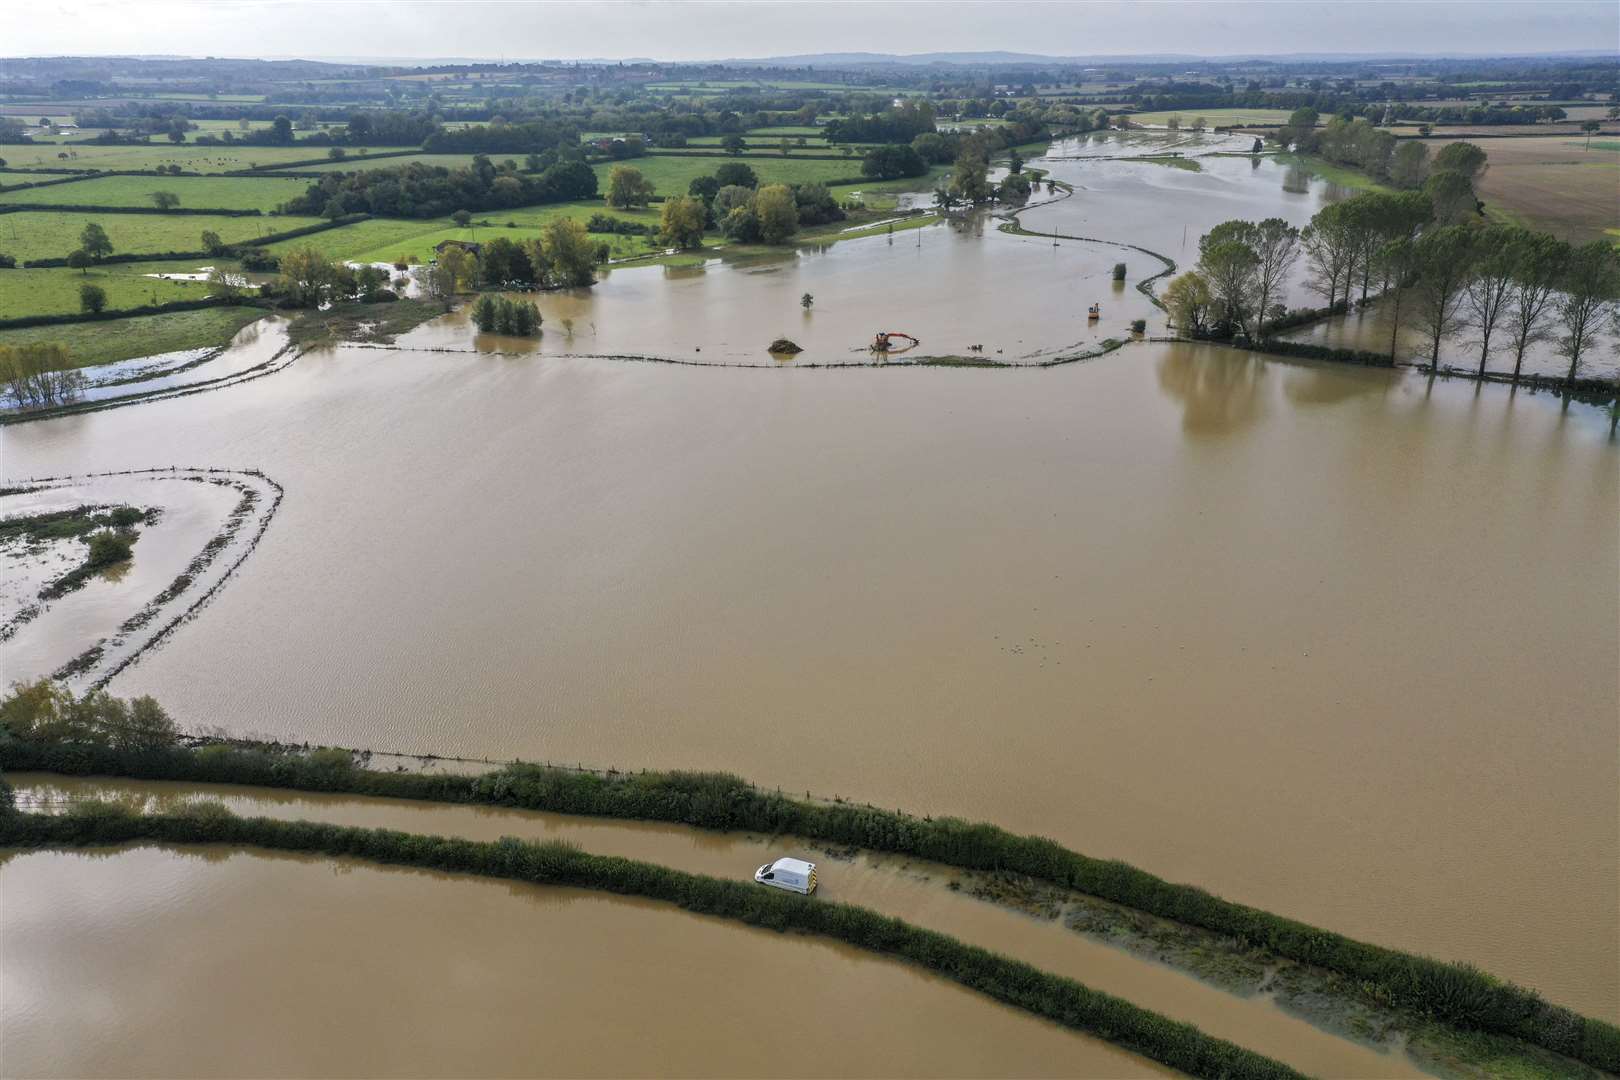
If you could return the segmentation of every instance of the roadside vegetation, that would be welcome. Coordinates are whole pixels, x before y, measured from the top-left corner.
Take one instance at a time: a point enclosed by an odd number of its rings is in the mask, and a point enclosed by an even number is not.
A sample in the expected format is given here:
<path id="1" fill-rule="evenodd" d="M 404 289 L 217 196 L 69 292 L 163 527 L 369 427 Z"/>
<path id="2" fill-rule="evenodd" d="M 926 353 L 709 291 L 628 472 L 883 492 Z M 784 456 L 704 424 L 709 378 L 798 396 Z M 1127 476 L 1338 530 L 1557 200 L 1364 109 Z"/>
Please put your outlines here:
<path id="1" fill-rule="evenodd" d="M 140 842 L 231 844 L 321 854 L 556 886 L 593 889 L 676 904 L 685 910 L 777 930 L 822 936 L 917 965 L 998 1001 L 1116 1044 L 1192 1076 L 1218 1078 L 1295 1078 L 1302 1075 L 1286 1065 L 1072 980 L 855 905 L 797 898 L 748 883 L 718 879 L 618 857 L 592 855 L 565 843 L 530 843 L 509 837 L 487 842 L 303 822 L 238 817 L 218 804 L 196 804 L 170 814 L 137 814 L 113 803 L 91 802 L 59 815 L 0 813 L 0 843 L 22 849 Z"/>
<path id="2" fill-rule="evenodd" d="M 1620 1028 L 1543 1001 L 1537 994 L 1471 967 L 1399 952 L 1216 897 L 1194 886 L 1173 884 L 1121 862 L 1089 858 L 1043 838 L 1013 835 L 993 825 L 950 818 L 922 818 L 867 806 L 795 799 L 720 773 L 654 772 L 603 775 L 538 765 L 513 764 L 479 776 L 381 772 L 358 767 L 348 750 L 308 754 L 292 748 L 219 744 L 128 753 L 92 739 L 51 739 L 34 733 L 56 729 L 60 700 L 31 684 L 18 687 L 0 706 L 0 720 L 11 736 L 0 740 L 0 768 L 201 782 L 231 783 L 471 804 L 503 805 L 562 813 L 673 822 L 704 828 L 794 835 L 838 845 L 908 855 L 970 870 L 1012 872 L 1206 930 L 1343 976 L 1377 1003 L 1458 1028 L 1512 1037 L 1608 1071 L 1620 1070 Z"/>

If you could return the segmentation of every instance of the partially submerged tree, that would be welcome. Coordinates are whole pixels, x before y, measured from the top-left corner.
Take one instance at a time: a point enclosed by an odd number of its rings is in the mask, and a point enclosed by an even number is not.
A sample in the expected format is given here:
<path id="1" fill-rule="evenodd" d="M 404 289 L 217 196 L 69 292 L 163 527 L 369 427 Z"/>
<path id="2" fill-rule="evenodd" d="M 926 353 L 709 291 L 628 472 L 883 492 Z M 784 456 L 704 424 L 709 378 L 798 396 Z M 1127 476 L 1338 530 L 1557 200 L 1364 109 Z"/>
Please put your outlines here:
<path id="1" fill-rule="evenodd" d="M 1620 296 L 1620 254 L 1608 240 L 1595 240 L 1574 250 L 1561 277 L 1557 311 L 1561 332 L 1558 342 L 1558 352 L 1570 363 L 1566 381 L 1573 385 L 1581 363 L 1594 343 L 1594 338 Z"/>
<path id="2" fill-rule="evenodd" d="M 1202 337 L 1207 331 L 1212 298 L 1208 284 L 1197 271 L 1187 271 L 1172 279 L 1166 288 L 1164 300 L 1173 324 L 1177 329 L 1194 337 Z"/>
<path id="3" fill-rule="evenodd" d="M 1464 226 L 1450 225 L 1425 231 L 1413 245 L 1413 313 L 1428 342 L 1430 371 L 1437 371 L 1441 341 L 1460 326 L 1460 308 L 1465 291 L 1473 272 L 1473 231 Z"/>
<path id="4" fill-rule="evenodd" d="M 1477 375 L 1485 376 L 1493 336 L 1507 313 L 1513 288 L 1514 252 L 1520 230 L 1504 226 L 1489 226 L 1475 234 L 1473 245 L 1473 271 L 1465 285 L 1463 301 L 1467 325 L 1479 334 L 1480 353 Z"/>
<path id="5" fill-rule="evenodd" d="M 1519 382 L 1525 354 L 1530 345 L 1546 339 L 1547 334 L 1546 321 L 1552 310 L 1551 305 L 1564 269 L 1570 258 L 1570 246 L 1547 234 L 1521 231 L 1514 240 L 1511 257 L 1511 285 L 1506 316 L 1506 326 L 1514 356 L 1513 382 Z"/>

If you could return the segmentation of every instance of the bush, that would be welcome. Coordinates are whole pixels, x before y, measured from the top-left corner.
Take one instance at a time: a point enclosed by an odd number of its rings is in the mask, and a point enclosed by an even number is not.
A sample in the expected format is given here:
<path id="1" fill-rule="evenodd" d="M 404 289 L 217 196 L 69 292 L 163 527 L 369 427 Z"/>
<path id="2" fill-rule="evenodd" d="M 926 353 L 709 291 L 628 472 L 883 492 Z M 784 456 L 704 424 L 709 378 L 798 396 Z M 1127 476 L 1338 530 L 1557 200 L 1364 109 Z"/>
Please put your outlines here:
<path id="1" fill-rule="evenodd" d="M 594 212 L 589 219 L 586 226 L 587 232 L 626 235 L 643 235 L 652 231 L 647 224 L 614 217 L 601 212 Z"/>
<path id="2" fill-rule="evenodd" d="M 97 568 L 125 561 L 132 557 L 132 545 L 130 539 L 123 533 L 111 530 L 105 530 L 90 535 L 87 540 L 89 551 L 87 565 Z"/>
<path id="3" fill-rule="evenodd" d="M 1125 263 L 1116 263 L 1113 268 L 1112 273 L 1112 280 L 1118 282 L 1122 282 L 1126 280 L 1127 267 Z"/>
<path id="4" fill-rule="evenodd" d="M 279 260 L 275 255 L 262 248 L 252 247 L 238 250 L 241 267 L 244 271 L 274 273 L 279 270 Z"/>
<path id="5" fill-rule="evenodd" d="M 542 318 L 535 305 L 531 302 L 483 294 L 476 303 L 471 314 L 472 320 L 481 332 L 502 334 L 509 336 L 534 336 L 540 329 Z"/>

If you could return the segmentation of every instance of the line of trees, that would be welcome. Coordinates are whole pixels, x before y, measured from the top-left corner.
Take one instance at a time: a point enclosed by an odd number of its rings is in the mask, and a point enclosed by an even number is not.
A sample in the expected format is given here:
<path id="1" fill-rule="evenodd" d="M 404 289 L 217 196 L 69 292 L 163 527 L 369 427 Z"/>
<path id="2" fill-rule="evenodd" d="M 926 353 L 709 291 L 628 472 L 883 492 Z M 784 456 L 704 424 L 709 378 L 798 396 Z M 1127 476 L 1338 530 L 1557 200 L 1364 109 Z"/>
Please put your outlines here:
<path id="1" fill-rule="evenodd" d="M 499 209 L 596 197 L 599 181 L 590 166 L 579 160 L 558 161 L 537 174 L 520 172 L 513 161 L 497 165 L 481 154 L 468 166 L 453 169 L 416 163 L 347 173 L 335 172 L 310 185 L 304 193 L 281 206 L 282 213 L 323 216 L 332 219 L 356 213 L 415 218 L 441 217 L 456 210 Z"/>
<path id="2" fill-rule="evenodd" d="M 1308 286 L 1327 301 L 1327 312 L 1343 311 L 1382 294 L 1390 310 L 1389 360 L 1396 361 L 1402 328 L 1420 331 L 1428 368 L 1438 370 L 1442 342 L 1455 333 L 1468 330 L 1478 351 L 1477 375 L 1484 376 L 1493 352 L 1513 356 L 1513 381 L 1521 379 L 1524 357 L 1533 344 L 1550 340 L 1568 364 L 1566 383 L 1573 384 L 1605 325 L 1620 319 L 1620 252 L 1604 240 L 1575 248 L 1547 234 L 1509 225 L 1446 221 L 1428 191 L 1365 193 L 1323 208 L 1303 230 L 1276 218 L 1257 223 L 1229 220 L 1200 239 L 1198 264 L 1169 283 L 1165 298 L 1174 325 L 1191 336 L 1220 338 L 1240 335 L 1260 345 L 1288 319 L 1281 298 L 1297 264 L 1304 258 Z"/>
<path id="3" fill-rule="evenodd" d="M 446 303 L 458 293 L 480 288 L 545 288 L 586 287 L 595 283 L 595 266 L 609 257 L 609 245 L 592 240 L 585 226 L 573 218 L 559 217 L 545 223 L 537 235 L 515 240 L 500 235 L 482 245 L 477 252 L 458 247 L 447 247 L 422 274 L 428 294 Z"/>
<path id="4" fill-rule="evenodd" d="M 0 391 L 19 409 L 47 408 L 70 403 L 78 398 L 86 381 L 81 373 L 71 369 L 71 358 L 67 349 L 59 343 L 39 342 L 19 345 L 0 345 Z"/>
<path id="5" fill-rule="evenodd" d="M 670 822 L 699 828 L 784 834 L 925 859 L 967 869 L 1011 871 L 1231 937 L 1246 945 L 1336 972 L 1388 1005 L 1465 1029 L 1495 1032 L 1553 1050 L 1609 1072 L 1620 1072 L 1620 1028 L 1541 1000 L 1537 994 L 1471 967 L 1390 950 L 1217 897 L 1195 886 L 1174 884 L 1117 860 L 1094 859 L 1040 837 L 1015 835 L 993 825 L 946 817 L 922 817 L 866 806 L 795 799 L 722 773 L 640 772 L 620 776 L 516 763 L 481 775 L 388 772 L 355 767 L 351 752 L 330 748 L 307 752 L 279 746 L 249 747 L 226 744 L 136 752 L 21 737 L 1 710 L 0 767 L 208 783 L 232 783 L 466 804 L 508 806 L 551 812 Z"/>

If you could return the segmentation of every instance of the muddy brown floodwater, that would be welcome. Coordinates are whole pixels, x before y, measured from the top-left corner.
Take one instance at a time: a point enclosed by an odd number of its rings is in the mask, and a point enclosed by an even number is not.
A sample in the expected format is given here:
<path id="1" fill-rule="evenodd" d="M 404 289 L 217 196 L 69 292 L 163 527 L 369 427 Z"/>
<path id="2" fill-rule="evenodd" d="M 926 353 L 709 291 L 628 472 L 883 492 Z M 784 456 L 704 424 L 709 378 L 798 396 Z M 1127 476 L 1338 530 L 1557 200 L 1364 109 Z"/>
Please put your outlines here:
<path id="1" fill-rule="evenodd" d="M 571 842 L 592 853 L 621 856 L 729 879 L 744 879 L 756 866 L 787 853 L 820 863 L 820 899 L 853 903 L 944 933 L 1137 1002 L 1149 1002 L 1156 1011 L 1285 1062 L 1310 1075 L 1365 1078 L 1418 1076 L 1424 1073 L 1399 1042 L 1375 1046 L 1336 1035 L 1290 1013 L 1272 995 L 1225 991 L 1193 976 L 1069 930 L 1060 919 L 1040 917 L 974 897 L 954 869 L 909 858 L 833 851 L 798 838 L 715 833 L 650 822 L 629 822 L 508 809 L 304 793 L 252 787 L 64 777 L 10 773 L 20 805 L 35 811 L 57 812 L 88 798 L 111 798 L 143 809 L 169 810 L 200 797 L 220 801 L 240 815 L 315 821 L 490 841 L 504 836 Z"/>
<path id="2" fill-rule="evenodd" d="M 337 348 L 227 391 L 0 429 L 0 469 L 9 477 L 176 464 L 262 468 L 287 494 L 256 553 L 193 622 L 110 684 L 116 694 L 153 693 L 187 724 L 383 749 L 636 767 L 728 769 L 770 786 L 996 822 L 1361 938 L 1483 966 L 1594 1016 L 1620 1016 L 1620 823 L 1613 811 L 1620 729 L 1620 456 L 1598 411 L 1550 397 L 1394 372 L 1277 362 L 1212 347 L 1136 343 L 1099 360 L 1044 370 L 778 370 L 756 343 L 808 324 L 806 361 L 860 344 L 878 328 L 916 332 L 927 346 L 979 342 L 1022 359 L 1087 340 L 1082 308 L 1117 249 L 936 228 L 853 242 L 787 260 L 678 272 L 616 271 L 594 297 L 545 299 L 595 312 L 595 343 L 558 344 L 562 308 L 549 309 L 539 355 L 476 354 L 472 333 L 449 319 L 411 340 L 469 352 Z M 1088 190 L 1024 219 L 1158 249 L 1207 222 L 1272 210 L 1299 222 L 1333 192 L 1269 162 L 1213 157 L 1199 173 L 1140 163 L 1057 162 Z M 675 356 L 701 353 L 773 370 L 691 368 L 557 355 L 634 349 Z M 33 675 L 0 647 L 4 679 Z"/>
<path id="3" fill-rule="evenodd" d="M 1171 1076 L 1143 1059 L 998 1004 L 932 975 L 831 942 L 753 929 L 637 899 L 332 860 L 214 848 L 0 853 L 0 1035 L 6 1075 L 71 1077 L 574 1076 Z"/>

